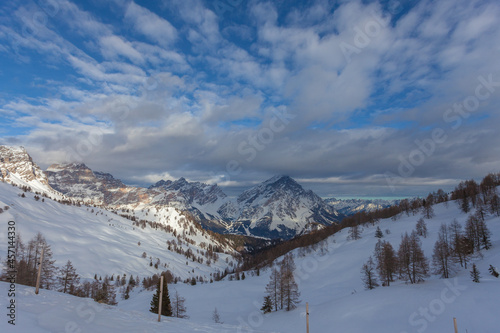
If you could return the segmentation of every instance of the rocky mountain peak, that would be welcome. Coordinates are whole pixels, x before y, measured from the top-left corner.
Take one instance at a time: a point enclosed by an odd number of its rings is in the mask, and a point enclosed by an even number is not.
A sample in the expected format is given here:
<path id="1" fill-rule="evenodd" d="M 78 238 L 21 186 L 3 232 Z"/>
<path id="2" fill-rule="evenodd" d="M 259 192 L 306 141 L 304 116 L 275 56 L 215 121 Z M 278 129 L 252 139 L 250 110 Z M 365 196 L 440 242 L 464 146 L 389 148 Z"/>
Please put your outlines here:
<path id="1" fill-rule="evenodd" d="M 83 163 L 74 162 L 72 163 L 68 163 L 54 164 L 50 165 L 47 169 L 47 171 L 52 172 L 68 171 L 72 171 L 91 170 Z"/>
<path id="2" fill-rule="evenodd" d="M 236 214 L 235 229 L 243 233 L 272 238 L 282 238 L 287 239 L 295 236 L 314 225 L 326 226 L 339 221 L 340 217 L 337 212 L 312 191 L 307 191 L 290 176 L 280 175 L 275 176 L 244 192 L 237 199 L 237 205 L 224 207 L 223 215 Z"/>
<path id="3" fill-rule="evenodd" d="M 44 185 L 48 185 L 48 181 L 46 176 L 37 164 L 33 162 L 33 160 L 24 147 L 18 147 L 0 146 L 0 176 L 3 181 L 13 181 L 12 177 L 16 177 L 20 180 L 28 183 L 36 181 Z"/>
<path id="4" fill-rule="evenodd" d="M 172 183 L 172 181 L 170 180 L 164 181 L 166 180 L 161 180 L 150 186 L 149 185 L 148 189 L 152 189 L 162 187 L 167 187 L 171 185 Z"/>
<path id="5" fill-rule="evenodd" d="M 183 177 L 182 177 L 177 180 L 173 182 L 168 187 L 174 190 L 179 190 L 186 186 L 193 187 L 193 186 L 195 187 L 200 183 L 190 183 Z"/>
<path id="6" fill-rule="evenodd" d="M 266 201 L 272 197 L 280 197 L 285 194 L 297 196 L 303 195 L 305 191 L 300 184 L 297 183 L 294 179 L 289 176 L 283 175 L 275 176 L 252 188 L 243 192 L 237 199 L 238 203 L 242 204 L 251 205 L 255 202 L 256 203 L 265 199 Z"/>

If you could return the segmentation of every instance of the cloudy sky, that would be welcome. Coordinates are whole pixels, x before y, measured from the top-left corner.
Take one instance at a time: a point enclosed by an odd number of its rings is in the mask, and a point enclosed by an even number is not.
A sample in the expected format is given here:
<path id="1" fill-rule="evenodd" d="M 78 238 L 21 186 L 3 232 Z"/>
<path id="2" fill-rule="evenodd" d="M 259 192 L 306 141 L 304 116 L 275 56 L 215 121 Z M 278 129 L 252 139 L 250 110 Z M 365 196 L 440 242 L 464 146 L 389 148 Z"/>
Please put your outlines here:
<path id="1" fill-rule="evenodd" d="M 288 174 L 322 196 L 396 196 L 423 195 L 438 188 L 451 189 L 459 180 L 482 177 L 489 172 L 500 172 L 500 3 L 496 1 L 445 0 L 439 1 L 385 1 L 209 0 L 115 1 L 19 0 L 0 3 L 0 144 L 24 146 L 43 169 L 56 162 L 82 161 L 95 170 L 109 172 L 128 184 L 147 185 L 162 179 L 184 178 L 222 185 L 231 194 L 277 174 Z"/>

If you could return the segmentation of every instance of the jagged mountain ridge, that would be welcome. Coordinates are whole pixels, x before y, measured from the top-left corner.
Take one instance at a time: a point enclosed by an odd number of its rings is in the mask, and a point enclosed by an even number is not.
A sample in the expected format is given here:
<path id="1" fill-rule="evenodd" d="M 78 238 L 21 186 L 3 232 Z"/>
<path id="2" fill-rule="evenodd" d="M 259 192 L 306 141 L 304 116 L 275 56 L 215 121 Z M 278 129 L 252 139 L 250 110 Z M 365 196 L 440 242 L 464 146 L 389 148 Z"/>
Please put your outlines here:
<path id="1" fill-rule="evenodd" d="M 94 203 L 117 209 L 130 211 L 143 210 L 152 207 L 168 207 L 190 212 L 198 222 L 208 229 L 216 231 L 223 231 L 227 228 L 226 224 L 220 222 L 215 207 L 219 207 L 228 196 L 216 185 L 209 185 L 201 183 L 191 183 L 182 178 L 175 181 L 160 181 L 148 188 L 128 186 L 116 179 L 110 173 L 94 172 L 83 163 L 56 164 L 49 167 L 47 173 L 50 184 L 61 192 L 68 196 L 79 198 L 83 200 L 89 199 Z M 153 215 L 150 219 L 157 217 Z"/>
<path id="2" fill-rule="evenodd" d="M 183 178 L 176 180 L 162 180 L 147 188 L 128 186 L 108 173 L 94 171 L 82 163 L 69 163 L 65 164 L 53 164 L 44 172 L 37 167 L 39 178 L 43 180 L 47 191 L 52 191 L 71 198 L 76 198 L 88 203 L 102 206 L 112 210 L 120 210 L 136 218 L 168 224 L 172 209 L 189 212 L 192 217 L 205 228 L 220 233 L 234 233 L 260 237 L 288 239 L 300 234 L 314 230 L 339 221 L 342 216 L 311 191 L 307 191 L 289 176 L 276 176 L 244 192 L 235 200 L 230 200 L 220 187 L 199 182 L 190 182 Z M 10 155 L 19 155 L 18 161 L 31 160 L 26 150 L 3 147 L 3 151 L 10 151 Z M 148 214 L 153 207 L 156 214 Z M 4 161 L 1 166 L 6 170 L 13 167 L 6 168 Z"/>
<path id="3" fill-rule="evenodd" d="M 345 199 L 329 198 L 324 201 L 331 206 L 337 211 L 342 214 L 346 216 L 350 216 L 363 211 L 369 212 L 389 207 L 390 206 L 398 204 L 399 200 L 370 199 Z"/>
<path id="4" fill-rule="evenodd" d="M 288 239 L 300 234 L 307 230 L 311 230 L 339 222 L 341 215 L 328 205 L 311 190 L 307 191 L 299 184 L 289 176 L 283 175 L 274 177 L 242 193 L 237 199 L 235 204 L 224 206 L 223 216 L 233 216 L 234 222 L 231 230 L 253 235 L 257 235 L 270 238 L 281 238 Z"/>
<path id="5" fill-rule="evenodd" d="M 60 199 L 64 197 L 62 194 L 52 188 L 49 184 L 48 178 L 44 171 L 35 163 L 24 147 L 14 147 L 0 146 L 0 181 L 28 188 L 36 192 L 42 193 L 48 196 L 56 199 Z"/>

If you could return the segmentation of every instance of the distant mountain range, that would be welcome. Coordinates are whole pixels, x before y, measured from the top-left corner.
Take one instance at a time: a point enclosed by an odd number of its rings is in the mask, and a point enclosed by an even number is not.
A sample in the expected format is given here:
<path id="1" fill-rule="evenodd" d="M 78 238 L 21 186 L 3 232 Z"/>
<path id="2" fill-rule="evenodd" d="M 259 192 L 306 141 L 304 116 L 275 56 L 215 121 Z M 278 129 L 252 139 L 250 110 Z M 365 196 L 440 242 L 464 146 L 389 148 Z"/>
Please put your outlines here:
<path id="1" fill-rule="evenodd" d="M 329 198 L 324 200 L 337 211 L 341 214 L 347 216 L 353 215 L 359 212 L 366 211 L 374 211 L 378 209 L 382 209 L 399 203 L 399 200 L 372 199 L 343 199 Z"/>
<path id="2" fill-rule="evenodd" d="M 301 234 L 340 222 L 344 214 L 336 209 L 334 204 L 329 203 L 322 199 L 312 191 L 307 191 L 291 177 L 285 175 L 273 177 L 245 191 L 234 200 L 230 199 L 219 186 L 195 182 L 190 182 L 183 178 L 174 181 L 162 180 L 147 188 L 128 186 L 108 173 L 93 171 L 82 163 L 53 164 L 46 171 L 42 171 L 24 148 L 0 146 L 0 168 L 2 181 L 29 187 L 36 191 L 58 199 L 65 198 L 73 198 L 86 203 L 124 212 L 137 219 L 143 219 L 166 224 L 171 223 L 169 215 L 172 210 L 188 212 L 204 228 L 221 233 L 233 233 L 259 237 L 289 239 Z M 147 214 L 154 207 L 157 214 Z"/>
<path id="3" fill-rule="evenodd" d="M 190 182 L 183 178 L 176 180 L 162 180 L 146 188 L 129 186 L 109 174 L 92 170 L 83 163 L 52 164 L 46 171 L 42 171 L 32 159 L 24 148 L 0 146 L 0 168 L 2 180 L 22 186 L 29 186 L 34 190 L 57 198 L 74 198 L 90 204 L 97 205 L 117 210 L 126 210 L 133 216 L 147 218 L 142 213 L 150 207 L 174 209 L 189 212 L 197 222 L 207 229 L 221 233 L 233 233 L 268 238 L 277 238 L 286 239 L 339 222 L 344 217 L 363 211 L 370 211 L 387 207 L 398 202 L 391 200 L 375 199 L 371 200 L 355 199 L 344 200 L 332 198 L 323 200 L 312 191 L 307 191 L 291 177 L 284 175 L 273 177 L 245 191 L 232 201 L 219 186 L 206 184 L 199 182 Z M 168 223 L 166 214 L 162 220 L 159 216 L 148 216 L 147 220 Z"/>

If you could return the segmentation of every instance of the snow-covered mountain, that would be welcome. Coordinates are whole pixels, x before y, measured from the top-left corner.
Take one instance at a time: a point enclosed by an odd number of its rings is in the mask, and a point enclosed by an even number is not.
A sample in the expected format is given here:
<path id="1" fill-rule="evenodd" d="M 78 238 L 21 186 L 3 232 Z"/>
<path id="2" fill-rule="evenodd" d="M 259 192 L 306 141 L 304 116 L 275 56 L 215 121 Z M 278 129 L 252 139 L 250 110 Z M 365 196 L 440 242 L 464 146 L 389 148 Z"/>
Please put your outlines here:
<path id="1" fill-rule="evenodd" d="M 94 172 L 83 163 L 70 163 L 68 164 L 52 164 L 45 172 L 49 183 L 53 188 L 70 197 L 77 198 L 86 201 L 90 201 L 95 204 L 104 205 L 111 205 L 118 201 L 128 194 L 133 189 L 128 187 L 120 181 L 113 178 L 110 174 Z"/>
<path id="2" fill-rule="evenodd" d="M 244 192 L 235 200 L 229 199 L 220 187 L 199 182 L 189 182 L 184 177 L 174 181 L 162 180 L 147 188 L 128 186 L 108 173 L 94 171 L 82 163 L 53 164 L 44 172 L 34 163 L 24 148 L 14 148 L 1 146 L 0 165 L 3 180 L 22 186 L 27 184 L 34 190 L 58 198 L 70 198 L 85 203 L 120 212 L 132 219 L 156 222 L 168 225 L 177 211 L 185 212 L 205 228 L 220 233 L 234 233 L 259 237 L 288 239 L 340 221 L 342 215 L 311 191 L 306 191 L 294 180 L 288 176 L 276 176 Z"/>
<path id="3" fill-rule="evenodd" d="M 188 182 L 184 177 L 174 181 L 167 180 L 167 181 L 162 180 L 151 186 L 147 189 L 150 191 L 160 192 L 160 195 L 156 195 L 153 204 L 158 205 L 172 205 L 173 202 L 179 203 L 179 207 L 189 211 L 205 228 L 218 232 L 227 232 L 228 225 L 220 216 L 218 212 L 220 207 L 230 200 L 218 185 L 210 185 L 199 182 Z"/>
<path id="4" fill-rule="evenodd" d="M 244 192 L 234 201 L 230 200 L 220 187 L 199 182 L 188 182 L 184 177 L 174 181 L 162 180 L 148 188 L 130 187 L 113 178 L 110 174 L 94 172 L 83 164 L 65 164 L 49 166 L 47 173 L 50 185 L 66 195 L 83 199 L 89 199 L 107 207 L 130 210 L 135 214 L 151 207 L 172 207 L 189 212 L 202 225 L 207 229 L 221 233 L 237 233 L 252 236 L 287 239 L 339 221 L 341 216 L 318 196 L 311 191 L 304 190 L 298 183 L 288 176 L 276 176 Z"/>
<path id="5" fill-rule="evenodd" d="M 337 211 L 343 215 L 348 216 L 364 211 L 368 212 L 389 207 L 398 204 L 399 200 L 372 199 L 345 199 L 329 198 L 324 201 L 331 206 Z"/>
<path id="6" fill-rule="evenodd" d="M 226 194 L 216 185 L 209 185 L 197 182 L 189 182 L 184 178 L 174 181 L 160 181 L 148 188 L 128 186 L 116 179 L 110 173 L 97 172 L 93 171 L 84 164 L 69 163 L 71 164 L 55 164 L 49 167 L 46 172 L 51 186 L 68 196 L 78 198 L 111 208 L 121 210 L 125 209 L 134 212 L 153 208 L 174 208 L 184 211 L 188 211 L 203 225 L 208 229 L 216 231 L 226 231 L 226 225 L 218 218 L 217 210 L 227 199 Z"/>
<path id="7" fill-rule="evenodd" d="M 23 147 L 16 147 L 0 146 L 0 181 L 16 185 L 21 187 L 28 188 L 33 191 L 58 199 L 63 197 L 60 193 L 54 190 L 49 184 L 47 176 L 41 169 L 32 159 Z"/>
<path id="8" fill-rule="evenodd" d="M 246 234 L 270 238 L 279 238 L 288 239 L 307 231 L 313 230 L 330 224 L 339 222 L 341 215 L 328 205 L 311 190 L 307 191 L 299 184 L 289 176 L 276 176 L 242 193 L 235 202 L 224 205 L 219 211 L 222 216 L 233 219 L 232 230 Z"/>

